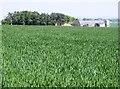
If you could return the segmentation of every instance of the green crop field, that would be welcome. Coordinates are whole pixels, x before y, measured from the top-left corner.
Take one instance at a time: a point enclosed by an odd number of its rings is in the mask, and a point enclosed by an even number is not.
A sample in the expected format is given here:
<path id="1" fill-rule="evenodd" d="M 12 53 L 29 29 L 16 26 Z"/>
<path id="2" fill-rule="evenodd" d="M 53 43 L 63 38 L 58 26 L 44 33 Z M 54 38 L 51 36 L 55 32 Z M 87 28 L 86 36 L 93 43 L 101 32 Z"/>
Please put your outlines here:
<path id="1" fill-rule="evenodd" d="M 2 41 L 3 65 L 2 86 L 5 87 L 59 87 L 99 87 L 97 86 L 104 87 L 118 87 L 118 33 L 118 29 L 116 28 L 105 28 L 83 27 L 65 27 L 43 26 L 9 26 L 5 25 L 7 26 L 2 26 Z"/>

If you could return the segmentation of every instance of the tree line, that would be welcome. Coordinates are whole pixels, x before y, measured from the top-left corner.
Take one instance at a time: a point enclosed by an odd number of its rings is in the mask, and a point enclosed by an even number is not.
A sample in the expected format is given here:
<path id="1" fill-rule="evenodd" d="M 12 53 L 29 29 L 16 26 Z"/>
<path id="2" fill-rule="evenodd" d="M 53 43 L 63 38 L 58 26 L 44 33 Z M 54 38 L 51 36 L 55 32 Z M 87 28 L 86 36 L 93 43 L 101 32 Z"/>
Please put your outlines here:
<path id="1" fill-rule="evenodd" d="M 71 16 L 60 13 L 50 13 L 52 14 L 41 13 L 41 14 L 36 11 L 31 12 L 33 11 L 15 11 L 12 13 L 9 12 L 5 19 L 4 18 L 1 22 L 3 23 L 1 24 L 17 25 L 56 25 L 54 24 L 59 23 L 59 25 L 61 25 L 65 23 L 71 22 L 75 20 L 75 18 Z"/>

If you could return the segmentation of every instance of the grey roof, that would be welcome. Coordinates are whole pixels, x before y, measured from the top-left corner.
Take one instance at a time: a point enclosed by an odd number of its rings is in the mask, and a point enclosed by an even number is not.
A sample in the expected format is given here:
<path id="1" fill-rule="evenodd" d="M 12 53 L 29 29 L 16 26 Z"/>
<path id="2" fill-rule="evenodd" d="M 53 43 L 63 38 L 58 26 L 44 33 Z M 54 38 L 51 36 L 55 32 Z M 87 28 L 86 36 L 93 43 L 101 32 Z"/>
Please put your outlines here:
<path id="1" fill-rule="evenodd" d="M 80 26 L 80 24 L 79 20 L 76 20 L 72 22 L 71 25 L 74 26 Z"/>

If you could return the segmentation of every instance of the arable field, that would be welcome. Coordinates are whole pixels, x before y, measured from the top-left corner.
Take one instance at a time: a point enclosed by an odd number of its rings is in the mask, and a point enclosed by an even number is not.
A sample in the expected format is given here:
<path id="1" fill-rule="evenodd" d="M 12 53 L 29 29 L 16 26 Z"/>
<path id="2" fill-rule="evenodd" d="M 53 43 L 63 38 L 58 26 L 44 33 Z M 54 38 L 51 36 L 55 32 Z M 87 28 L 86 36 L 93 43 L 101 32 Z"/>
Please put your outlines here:
<path id="1" fill-rule="evenodd" d="M 3 65 L 2 86 L 5 87 L 49 87 L 85 87 L 99 87 L 97 86 L 104 87 L 118 87 L 118 29 L 116 28 L 110 28 L 78 27 L 63 27 L 41 26 L 2 26 L 2 45 L 3 51 L 2 49 L 3 55 Z"/>

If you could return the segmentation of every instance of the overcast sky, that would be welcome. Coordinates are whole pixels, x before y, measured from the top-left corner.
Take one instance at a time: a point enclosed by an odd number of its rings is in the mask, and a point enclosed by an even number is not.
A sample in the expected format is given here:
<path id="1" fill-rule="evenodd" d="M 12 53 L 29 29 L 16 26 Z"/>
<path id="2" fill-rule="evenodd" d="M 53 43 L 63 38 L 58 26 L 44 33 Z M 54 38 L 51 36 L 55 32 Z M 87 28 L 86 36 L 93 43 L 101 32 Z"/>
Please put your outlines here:
<path id="1" fill-rule="evenodd" d="M 118 16 L 118 1 L 120 0 L 13 0 L 7 1 L 9 0 L 3 0 L 3 1 L 1 0 L 0 3 L 0 19 L 5 18 L 5 17 L 8 13 L 9 12 L 20 11 L 25 10 L 38 11 L 40 13 L 46 13 L 50 14 L 52 12 L 56 12 L 63 13 L 67 15 L 73 16 L 79 18 L 85 18 L 83 17 L 90 18 L 117 18 Z"/>

